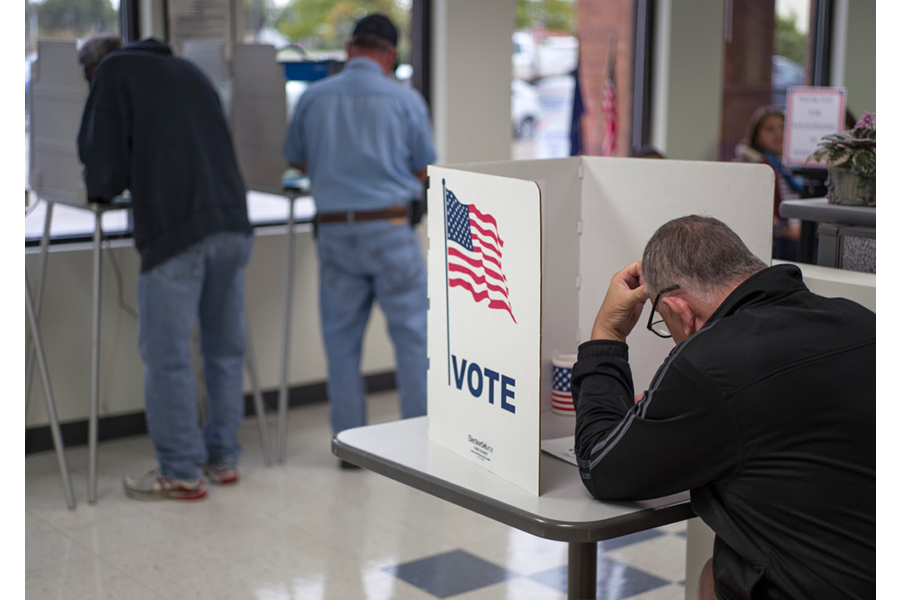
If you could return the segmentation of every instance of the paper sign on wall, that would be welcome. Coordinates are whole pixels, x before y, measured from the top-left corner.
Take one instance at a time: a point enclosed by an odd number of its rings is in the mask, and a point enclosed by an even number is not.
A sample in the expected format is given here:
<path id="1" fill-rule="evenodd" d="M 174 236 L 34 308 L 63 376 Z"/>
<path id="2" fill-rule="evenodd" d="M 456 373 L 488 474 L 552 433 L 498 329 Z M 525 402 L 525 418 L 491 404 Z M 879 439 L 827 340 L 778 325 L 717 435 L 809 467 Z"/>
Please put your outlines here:
<path id="1" fill-rule="evenodd" d="M 825 164 L 811 161 L 807 163 L 807 159 L 816 149 L 823 136 L 839 132 L 843 129 L 845 114 L 845 90 L 841 88 L 803 87 L 790 87 L 787 93 L 787 107 L 785 119 L 785 128 L 783 158 L 783 163 L 788 166 L 825 168 Z"/>
<path id="2" fill-rule="evenodd" d="M 534 181 L 526 181 L 429 166 L 428 215 L 428 300 L 428 396 L 429 438 L 535 494 L 539 494 L 540 474 L 540 428 L 541 216 L 540 192 Z"/>

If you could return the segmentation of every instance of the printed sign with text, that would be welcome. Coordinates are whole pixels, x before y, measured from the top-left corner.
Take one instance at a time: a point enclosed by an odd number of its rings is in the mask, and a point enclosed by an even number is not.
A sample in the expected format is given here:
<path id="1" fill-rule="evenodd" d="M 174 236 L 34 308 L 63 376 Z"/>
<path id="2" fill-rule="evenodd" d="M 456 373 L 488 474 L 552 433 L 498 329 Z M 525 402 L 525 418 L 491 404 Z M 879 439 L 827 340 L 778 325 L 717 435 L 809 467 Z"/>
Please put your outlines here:
<path id="1" fill-rule="evenodd" d="M 539 494 L 540 432 L 541 219 L 540 193 L 537 183 L 429 166 L 428 215 L 428 286 L 429 304 L 428 327 L 428 396 L 429 438 L 535 494 Z"/>
<path id="2" fill-rule="evenodd" d="M 843 129 L 845 114 L 845 90 L 841 88 L 803 87 L 792 87 L 788 89 L 784 139 L 783 162 L 786 166 L 825 168 L 825 164 L 811 161 L 807 163 L 807 159 L 816 149 L 823 136 L 839 132 Z"/>

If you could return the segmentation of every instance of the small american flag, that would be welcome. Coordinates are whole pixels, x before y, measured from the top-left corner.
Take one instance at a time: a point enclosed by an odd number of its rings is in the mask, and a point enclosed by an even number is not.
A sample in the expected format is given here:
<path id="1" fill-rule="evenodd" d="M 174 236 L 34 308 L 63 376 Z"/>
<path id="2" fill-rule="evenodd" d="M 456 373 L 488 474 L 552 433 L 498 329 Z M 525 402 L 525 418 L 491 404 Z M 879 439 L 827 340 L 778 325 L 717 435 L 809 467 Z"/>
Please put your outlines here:
<path id="1" fill-rule="evenodd" d="M 615 41 L 610 42 L 610 58 L 608 62 L 608 70 L 601 101 L 601 109 L 603 117 L 600 156 L 615 156 L 617 145 L 617 100 L 615 78 Z"/>
<path id="2" fill-rule="evenodd" d="M 506 278 L 502 269 L 502 251 L 504 243 L 500 237 L 496 219 L 489 214 L 480 211 L 472 204 L 467 205 L 460 203 L 452 191 L 445 189 L 446 199 L 448 244 L 447 249 L 447 273 L 449 287 L 460 287 L 468 291 L 476 302 L 487 301 L 488 308 L 505 310 L 516 323 L 512 310 Z"/>
<path id="3" fill-rule="evenodd" d="M 562 367 L 554 365 L 552 368 L 552 379 L 551 402 L 552 408 L 558 411 L 568 413 L 574 414 L 575 411 L 572 398 L 571 387 L 572 367 Z"/>

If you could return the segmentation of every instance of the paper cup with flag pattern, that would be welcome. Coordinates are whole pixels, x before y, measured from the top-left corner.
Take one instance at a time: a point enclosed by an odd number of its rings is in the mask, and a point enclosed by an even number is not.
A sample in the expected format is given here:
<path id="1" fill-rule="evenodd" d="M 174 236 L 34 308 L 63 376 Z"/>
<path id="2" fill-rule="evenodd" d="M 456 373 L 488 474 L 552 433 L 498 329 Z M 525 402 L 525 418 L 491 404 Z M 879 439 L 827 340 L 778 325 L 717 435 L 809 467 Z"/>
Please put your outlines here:
<path id="1" fill-rule="evenodd" d="M 554 356 L 552 360 L 552 378 L 551 407 L 553 411 L 558 414 L 570 416 L 575 416 L 575 412 L 572 395 L 571 387 L 572 369 L 574 364 L 577 360 L 577 354 L 563 354 Z"/>

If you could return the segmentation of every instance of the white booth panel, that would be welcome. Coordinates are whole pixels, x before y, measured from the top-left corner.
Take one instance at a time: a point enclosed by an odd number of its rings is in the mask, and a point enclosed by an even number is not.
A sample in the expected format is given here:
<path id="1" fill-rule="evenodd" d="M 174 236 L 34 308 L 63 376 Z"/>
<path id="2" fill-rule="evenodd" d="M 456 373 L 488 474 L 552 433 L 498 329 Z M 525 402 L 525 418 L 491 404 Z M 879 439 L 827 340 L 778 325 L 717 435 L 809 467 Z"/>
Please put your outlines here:
<path id="1" fill-rule="evenodd" d="M 30 110 L 30 157 L 29 180 L 32 190 L 40 197 L 48 201 L 58 202 L 76 206 L 87 206 L 87 197 L 82 178 L 82 166 L 78 158 L 77 147 L 77 137 L 88 92 L 88 84 L 78 60 L 75 40 L 38 40 L 38 57 L 32 66 L 31 86 L 29 94 Z"/>
<path id="2" fill-rule="evenodd" d="M 554 354 L 571 354 L 576 352 L 579 341 L 578 319 L 578 303 L 579 247 L 578 232 L 581 198 L 582 158 L 575 157 L 549 160 L 509 161 L 454 165 L 453 168 L 474 172 L 535 181 L 541 190 L 542 215 L 542 307 L 542 332 L 541 351 L 543 370 L 541 397 L 545 408 L 550 409 L 550 361 Z"/>
<path id="3" fill-rule="evenodd" d="M 244 181 L 248 189 L 277 194 L 282 192 L 282 175 L 287 165 L 281 151 L 287 130 L 287 105 L 284 73 L 276 58 L 275 48 L 271 45 L 253 44 L 239 44 L 234 46 L 233 68 L 234 74 L 232 104 L 232 133 L 235 150 Z"/>
<path id="4" fill-rule="evenodd" d="M 581 342 L 589 339 L 593 321 L 605 295 L 611 277 L 629 263 L 641 259 L 645 244 L 659 226 L 672 219 L 692 214 L 717 217 L 732 228 L 755 254 L 768 264 L 771 256 L 774 173 L 766 166 L 735 163 L 586 157 L 582 193 L 582 228 L 580 252 L 581 288 L 579 298 L 579 318 Z M 672 342 L 653 335 L 639 321 L 628 341 L 636 394 L 642 392 L 672 347 Z M 649 301 L 645 307 L 644 320 L 650 309 Z"/>

